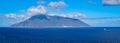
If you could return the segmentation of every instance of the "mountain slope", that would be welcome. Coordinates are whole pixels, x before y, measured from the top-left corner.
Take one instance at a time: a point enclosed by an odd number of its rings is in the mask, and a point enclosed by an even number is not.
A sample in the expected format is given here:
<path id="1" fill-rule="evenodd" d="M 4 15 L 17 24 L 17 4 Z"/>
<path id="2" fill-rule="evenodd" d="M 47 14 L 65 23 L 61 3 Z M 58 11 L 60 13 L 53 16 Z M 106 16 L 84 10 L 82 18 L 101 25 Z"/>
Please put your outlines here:
<path id="1" fill-rule="evenodd" d="M 50 16 L 42 14 L 37 15 L 33 16 L 27 20 L 23 22 L 21 22 L 17 24 L 12 25 L 12 27 L 20 27 L 31 28 L 35 28 L 48 27 L 80 27 L 89 26 L 89 25 L 77 19 L 70 18 L 57 16 Z"/>

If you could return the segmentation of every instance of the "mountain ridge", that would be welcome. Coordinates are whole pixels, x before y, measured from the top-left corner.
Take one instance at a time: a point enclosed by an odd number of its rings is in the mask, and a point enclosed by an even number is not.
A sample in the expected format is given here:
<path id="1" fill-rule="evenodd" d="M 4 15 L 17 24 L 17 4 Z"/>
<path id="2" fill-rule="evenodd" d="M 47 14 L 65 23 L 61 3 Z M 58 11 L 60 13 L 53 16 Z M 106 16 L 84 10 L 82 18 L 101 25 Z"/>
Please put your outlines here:
<path id="1" fill-rule="evenodd" d="M 89 26 L 89 25 L 83 22 L 78 19 L 71 18 L 58 16 L 51 16 L 43 14 L 40 14 L 33 16 L 30 18 L 22 22 L 15 24 L 14 24 L 10 27 L 17 27 L 30 28 L 28 27 L 32 28 L 36 28 L 47 27 L 84 27 Z"/>

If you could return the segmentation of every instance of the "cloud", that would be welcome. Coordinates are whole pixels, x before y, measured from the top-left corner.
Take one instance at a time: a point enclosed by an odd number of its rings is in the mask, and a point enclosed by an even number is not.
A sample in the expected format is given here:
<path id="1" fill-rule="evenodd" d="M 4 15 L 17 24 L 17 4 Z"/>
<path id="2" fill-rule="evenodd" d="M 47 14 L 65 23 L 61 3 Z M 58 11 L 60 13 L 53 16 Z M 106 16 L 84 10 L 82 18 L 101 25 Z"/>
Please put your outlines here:
<path id="1" fill-rule="evenodd" d="M 4 18 L 17 19 L 23 19 L 28 18 L 37 14 L 47 14 L 48 12 L 48 10 L 51 11 L 53 10 L 50 10 L 52 8 L 58 9 L 56 8 L 62 8 L 66 6 L 67 5 L 64 1 L 52 2 L 48 3 L 48 6 L 43 6 L 43 4 L 47 3 L 44 1 L 39 1 L 36 3 L 40 4 L 37 6 L 32 6 L 30 7 L 26 10 L 20 10 L 20 14 L 10 13 L 9 13 L 1 16 L 0 14 L 0 18 Z M 49 9 L 48 7 L 52 7 Z"/>
<path id="2" fill-rule="evenodd" d="M 36 7 L 33 6 L 31 7 L 27 10 L 28 15 L 32 15 L 39 14 L 46 14 L 47 12 L 47 11 L 46 7 L 45 7 L 41 5 L 40 5 Z"/>
<path id="3" fill-rule="evenodd" d="M 19 20 L 25 20 L 29 18 L 30 18 L 30 16 L 24 15 L 18 15 L 17 18 Z"/>
<path id="4" fill-rule="evenodd" d="M 66 17 L 79 19 L 80 18 L 86 18 L 86 15 L 84 14 L 79 13 L 81 12 L 71 12 L 73 13 L 61 14 L 47 14 L 53 16 L 57 16 Z"/>
<path id="5" fill-rule="evenodd" d="M 105 5 L 120 5 L 120 0 L 103 0 L 102 4 L 103 3 Z"/>
<path id="6" fill-rule="evenodd" d="M 66 15 L 72 18 L 86 18 L 86 15 L 78 12 L 74 12 L 68 15 Z"/>
<path id="7" fill-rule="evenodd" d="M 8 14 L 6 14 L 5 17 L 8 18 L 13 18 L 13 19 L 17 18 L 16 14 L 12 13 Z"/>
<path id="8" fill-rule="evenodd" d="M 5 18 L 16 19 L 20 19 L 21 20 L 30 18 L 30 17 L 35 15 L 38 14 L 45 14 L 53 16 L 59 16 L 73 18 L 85 18 L 86 16 L 85 15 L 78 12 L 75 12 L 63 14 L 55 14 L 55 12 L 52 14 L 51 15 L 49 11 L 53 11 L 51 9 L 52 8 L 56 9 L 63 8 L 68 5 L 63 1 L 53 2 L 48 3 L 48 6 L 45 6 L 41 5 L 46 3 L 47 2 L 41 1 L 36 2 L 40 5 L 36 6 L 32 6 L 30 7 L 26 10 L 20 10 L 20 14 L 11 13 L 7 14 L 6 14 L 3 16 L 4 15 L 0 16 L 0 17 Z M 49 8 L 50 7 L 50 10 Z"/>
<path id="9" fill-rule="evenodd" d="M 29 18 L 30 16 L 20 14 L 20 15 L 15 14 L 13 13 L 9 13 L 11 14 L 0 15 L 0 19 L 10 19 L 19 20 L 22 21 L 20 20 L 25 20 Z"/>
<path id="10" fill-rule="evenodd" d="M 25 10 L 24 9 L 19 11 L 20 13 L 16 14 L 16 13 L 0 14 L 0 20 L 4 19 L 6 21 L 8 20 L 9 22 L 11 22 L 12 24 L 14 23 L 17 22 L 18 24 L 19 22 L 23 21 L 31 17 L 32 16 L 36 15 L 36 14 L 46 14 L 51 16 L 62 16 L 62 17 L 69 17 L 69 18 L 84 18 L 84 17 L 87 17 L 85 15 L 78 12 L 66 13 L 66 14 L 57 14 L 57 13 L 60 13 L 56 11 L 56 9 L 59 9 L 59 12 L 61 8 L 63 8 L 67 6 L 67 4 L 64 1 L 58 1 L 58 2 L 50 2 L 50 3 L 46 4 L 46 2 L 43 1 L 38 1 L 37 3 L 39 4 L 38 6 L 32 6 L 28 8 L 27 10 Z M 46 4 L 47 6 L 43 6 L 43 4 Z M 54 13 L 52 13 L 54 11 Z M 7 24 L 6 22 L 5 24 Z M 12 21 L 9 21 L 12 20 Z M 53 9 L 51 10 L 51 9 Z M 55 12 L 56 11 L 56 12 Z M 52 14 L 51 14 L 52 13 Z M 56 13 L 56 14 L 55 13 Z M 14 22 L 13 22 L 14 21 Z"/>
<path id="11" fill-rule="evenodd" d="M 63 1 L 60 1 L 56 2 L 51 2 L 47 5 L 52 9 L 55 9 L 64 8 L 67 4 Z"/>
<path id="12" fill-rule="evenodd" d="M 38 14 L 46 14 L 47 12 L 47 8 L 46 7 L 42 5 L 37 5 L 39 6 L 32 6 L 26 10 L 20 10 L 20 13 L 18 14 L 13 13 L 3 14 L 5 15 L 1 14 L 0 13 L 0 18 L 3 19 L 13 19 L 24 20 L 30 18 L 30 17 L 35 15 Z"/>

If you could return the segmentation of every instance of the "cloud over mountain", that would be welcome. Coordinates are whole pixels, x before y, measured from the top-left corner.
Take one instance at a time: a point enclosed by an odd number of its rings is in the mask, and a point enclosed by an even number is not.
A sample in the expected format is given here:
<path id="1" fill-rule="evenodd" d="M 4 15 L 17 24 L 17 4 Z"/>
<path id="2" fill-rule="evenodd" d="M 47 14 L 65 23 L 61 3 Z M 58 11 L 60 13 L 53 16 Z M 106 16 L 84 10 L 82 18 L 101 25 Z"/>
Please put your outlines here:
<path id="1" fill-rule="evenodd" d="M 29 8 L 28 10 L 27 10 L 29 15 L 38 14 L 43 14 L 47 13 L 47 11 L 46 7 L 45 7 L 41 5 L 40 5 L 36 7 L 34 7 L 34 6 Z"/>
<path id="2" fill-rule="evenodd" d="M 46 6 L 42 5 L 47 3 L 44 1 L 38 1 L 37 3 L 39 4 L 36 6 L 32 6 L 27 9 L 28 10 L 20 10 L 20 14 L 10 13 L 0 16 L 3 18 L 19 19 L 24 19 L 28 18 L 37 14 L 45 14 L 54 16 L 58 15 L 56 16 L 68 17 L 72 18 L 81 17 L 85 17 L 85 15 L 79 12 L 74 12 L 70 13 L 72 12 L 68 13 L 61 13 L 59 14 L 55 12 L 53 14 L 49 13 L 55 9 L 60 9 L 65 7 L 66 5 L 67 7 L 67 3 L 63 2 L 65 1 L 60 1 L 52 2 L 52 1 L 47 4 L 49 6 Z M 52 10 L 51 11 L 51 9 L 52 9 Z M 55 13 L 56 13 L 56 14 L 55 15 Z M 3 16 L 5 17 L 2 17 Z"/>
<path id="3" fill-rule="evenodd" d="M 71 13 L 59 14 L 49 14 L 47 15 L 56 16 L 66 17 L 73 18 L 77 18 L 75 19 L 82 18 L 86 18 L 86 15 L 79 12 L 73 12 Z"/>
<path id="4" fill-rule="evenodd" d="M 62 10 L 61 9 L 64 9 L 65 7 L 68 6 L 66 2 L 63 1 L 50 1 L 51 2 L 39 1 L 37 2 L 38 5 L 35 6 L 30 6 L 30 7 L 28 7 L 26 10 L 24 9 L 19 10 L 19 13 L 7 13 L 7 14 L 2 14 L 2 15 L 0 15 L 0 19 L 5 19 L 6 20 L 10 19 L 9 21 L 10 21 L 10 24 L 18 23 L 17 23 L 29 19 L 31 17 L 38 14 L 46 14 L 46 15 L 50 15 L 50 16 L 61 16 L 61 17 L 69 17 L 69 18 L 84 18 L 84 17 L 87 17 L 83 14 L 79 12 L 67 12 L 66 14 L 65 12 L 61 12 Z M 17 22 L 13 22 L 13 20 Z M 57 11 L 59 9 L 59 12 Z M 10 20 L 12 20 L 11 22 Z M 60 12 L 61 12 L 61 13 Z"/>

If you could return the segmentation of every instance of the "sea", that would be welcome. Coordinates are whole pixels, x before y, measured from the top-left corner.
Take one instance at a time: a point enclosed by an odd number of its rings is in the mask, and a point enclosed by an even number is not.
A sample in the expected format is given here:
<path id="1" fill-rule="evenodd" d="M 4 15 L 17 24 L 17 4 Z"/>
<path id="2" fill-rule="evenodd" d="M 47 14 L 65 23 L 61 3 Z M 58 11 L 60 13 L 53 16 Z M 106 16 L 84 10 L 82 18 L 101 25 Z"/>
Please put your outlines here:
<path id="1" fill-rule="evenodd" d="M 120 27 L 85 27 L 69 28 L 13 28 L 1 27 L 0 30 L 0 43 L 120 43 Z"/>

